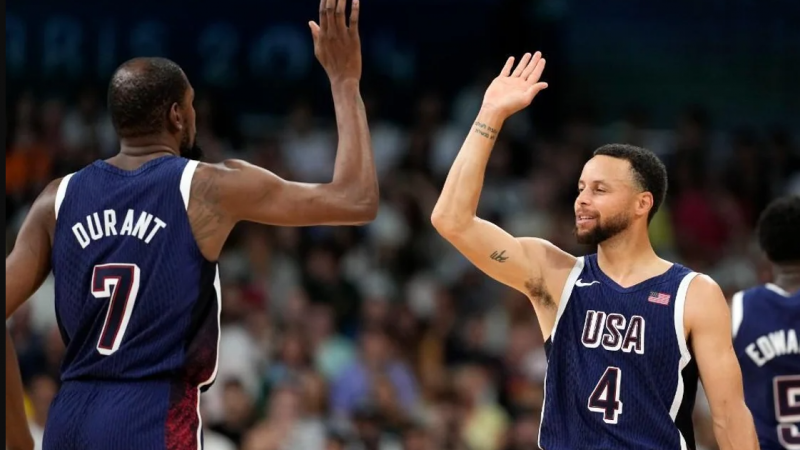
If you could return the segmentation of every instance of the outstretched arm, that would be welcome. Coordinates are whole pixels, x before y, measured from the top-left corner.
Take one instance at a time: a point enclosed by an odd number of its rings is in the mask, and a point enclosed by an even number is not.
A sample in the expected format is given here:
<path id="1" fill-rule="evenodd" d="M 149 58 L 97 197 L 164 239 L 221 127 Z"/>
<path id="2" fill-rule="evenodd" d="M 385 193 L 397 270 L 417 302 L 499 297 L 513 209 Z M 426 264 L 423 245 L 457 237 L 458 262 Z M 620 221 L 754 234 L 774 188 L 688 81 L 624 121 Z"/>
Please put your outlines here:
<path id="1" fill-rule="evenodd" d="M 39 288 L 50 271 L 50 257 L 52 245 L 52 234 L 55 222 L 54 199 L 60 180 L 56 180 L 49 185 L 34 203 L 22 226 L 13 249 L 6 260 L 6 320 Z M 18 362 L 8 329 L 6 328 L 6 438 L 9 450 L 33 449 L 33 443 L 24 409 L 23 390 Z"/>
<path id="2" fill-rule="evenodd" d="M 497 226 L 475 216 L 484 180 L 484 174 L 493 146 L 506 118 L 515 112 L 527 106 L 538 92 L 547 86 L 538 82 L 544 68 L 545 62 L 538 53 L 534 56 L 526 54 L 512 74 L 513 58 L 509 59 L 500 75 L 492 83 L 486 93 L 483 105 L 449 173 L 441 194 L 433 211 L 431 220 L 437 231 L 483 272 L 498 281 L 520 291 L 535 300 L 544 278 L 543 267 L 564 268 L 568 271 L 574 263 L 574 258 L 544 240 L 532 238 L 515 238 Z"/>
<path id="3" fill-rule="evenodd" d="M 377 213 L 379 190 L 366 114 L 359 88 L 362 67 L 360 39 L 358 29 L 360 5 L 358 0 L 353 0 L 349 27 L 345 15 L 346 0 L 322 0 L 320 4 L 320 23 L 309 22 L 316 56 L 326 71 L 331 83 L 339 140 L 332 182 L 325 184 L 309 184 L 286 181 L 267 171 L 239 161 L 228 161 L 219 171 L 223 181 L 221 193 L 227 197 L 224 201 L 228 215 L 235 220 L 244 220 L 277 225 L 299 226 L 308 225 L 354 225 L 371 221 Z"/>
<path id="4" fill-rule="evenodd" d="M 691 282 L 687 295 L 685 318 L 693 351 L 697 361 L 701 379 L 710 405 L 716 439 L 721 450 L 757 450 L 759 446 L 753 420 L 749 410 L 745 404 L 740 366 L 732 346 L 730 313 L 723 294 L 718 285 L 708 277 L 700 275 Z"/>
<path id="5" fill-rule="evenodd" d="M 315 54 L 330 78 L 338 131 L 338 148 L 331 182 L 320 184 L 288 181 L 267 170 L 239 160 L 229 160 L 217 165 L 200 164 L 192 180 L 192 192 L 189 205 L 189 214 L 194 234 L 206 258 L 215 258 L 233 226 L 241 220 L 281 226 L 344 225 L 359 225 L 372 221 L 377 214 L 379 189 L 365 108 L 360 93 L 360 80 L 362 67 L 360 39 L 358 29 L 360 4 L 358 0 L 353 0 L 348 27 L 345 15 L 346 0 L 320 0 L 320 23 L 309 22 L 314 44 Z"/>

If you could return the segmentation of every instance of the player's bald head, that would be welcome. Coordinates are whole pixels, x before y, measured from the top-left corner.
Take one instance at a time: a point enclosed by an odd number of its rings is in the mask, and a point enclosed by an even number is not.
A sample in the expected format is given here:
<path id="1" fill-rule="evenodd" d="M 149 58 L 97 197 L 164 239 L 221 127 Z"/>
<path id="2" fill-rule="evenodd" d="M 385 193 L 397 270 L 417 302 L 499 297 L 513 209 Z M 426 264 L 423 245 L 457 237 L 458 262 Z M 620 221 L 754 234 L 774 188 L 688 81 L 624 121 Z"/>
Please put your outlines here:
<path id="1" fill-rule="evenodd" d="M 164 130 L 167 125 L 169 111 L 174 104 L 183 105 L 190 85 L 182 69 L 174 62 L 165 58 L 148 57 L 146 58 L 135 58 L 125 62 L 113 73 L 108 90 L 108 108 L 115 128 L 120 138 L 131 138 L 157 134 Z"/>

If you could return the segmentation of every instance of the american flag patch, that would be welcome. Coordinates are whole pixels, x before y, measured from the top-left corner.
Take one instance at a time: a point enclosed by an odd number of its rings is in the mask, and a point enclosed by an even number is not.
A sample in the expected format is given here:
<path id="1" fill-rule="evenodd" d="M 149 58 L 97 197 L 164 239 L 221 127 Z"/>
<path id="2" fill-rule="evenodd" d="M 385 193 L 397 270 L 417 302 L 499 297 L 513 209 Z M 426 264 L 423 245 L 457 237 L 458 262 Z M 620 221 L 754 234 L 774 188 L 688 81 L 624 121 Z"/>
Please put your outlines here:
<path id="1" fill-rule="evenodd" d="M 655 303 L 663 305 L 669 305 L 670 295 L 668 294 L 656 292 L 651 292 L 648 298 L 649 302 Z"/>

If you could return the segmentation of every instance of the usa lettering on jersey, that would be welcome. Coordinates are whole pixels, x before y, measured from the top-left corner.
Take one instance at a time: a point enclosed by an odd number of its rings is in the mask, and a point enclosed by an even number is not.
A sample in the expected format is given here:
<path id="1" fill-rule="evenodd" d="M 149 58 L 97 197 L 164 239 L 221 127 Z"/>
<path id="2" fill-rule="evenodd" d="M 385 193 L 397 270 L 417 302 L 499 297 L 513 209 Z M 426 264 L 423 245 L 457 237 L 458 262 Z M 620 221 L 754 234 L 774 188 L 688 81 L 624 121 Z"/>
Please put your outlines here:
<path id="1" fill-rule="evenodd" d="M 642 316 L 634 315 L 628 320 L 624 315 L 615 313 L 608 313 L 601 311 L 588 310 L 586 316 L 581 340 L 583 345 L 588 348 L 597 348 L 601 346 L 608 351 L 622 351 L 626 353 L 634 352 L 640 355 L 644 354 L 645 348 L 645 321 Z"/>
<path id="2" fill-rule="evenodd" d="M 800 350 L 796 333 L 794 329 L 789 329 L 785 330 L 779 330 L 759 337 L 745 347 L 745 352 L 759 368 L 774 358 L 791 354 L 800 354 Z"/>
<path id="3" fill-rule="evenodd" d="M 81 247 L 85 250 L 92 242 L 111 236 L 133 236 L 149 244 L 160 230 L 168 226 L 163 220 L 142 210 L 137 219 L 134 210 L 128 209 L 119 232 L 117 230 L 118 216 L 116 211 L 112 209 L 106 209 L 102 213 L 98 212 L 86 216 L 85 223 L 81 222 L 75 223 L 72 227 L 73 233 Z"/>

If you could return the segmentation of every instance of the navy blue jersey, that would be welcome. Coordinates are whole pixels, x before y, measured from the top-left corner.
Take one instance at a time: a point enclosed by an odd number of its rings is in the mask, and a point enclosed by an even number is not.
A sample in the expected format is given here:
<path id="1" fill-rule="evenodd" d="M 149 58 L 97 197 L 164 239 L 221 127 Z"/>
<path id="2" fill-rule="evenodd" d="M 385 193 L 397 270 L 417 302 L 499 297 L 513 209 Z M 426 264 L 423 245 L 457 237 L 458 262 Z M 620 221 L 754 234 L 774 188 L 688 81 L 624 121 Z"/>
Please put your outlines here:
<path id="1" fill-rule="evenodd" d="M 600 449 L 674 450 L 695 448 L 691 417 L 697 386 L 697 369 L 684 336 L 684 307 L 689 284 L 696 274 L 676 263 L 665 273 L 628 288 L 621 287 L 598 268 L 596 254 L 579 258 L 569 276 L 562 294 L 552 334 L 547 343 L 548 365 L 545 381 L 545 394 L 539 440 L 540 447 L 545 450 Z"/>
<path id="2" fill-rule="evenodd" d="M 149 161 L 134 171 L 124 171 L 100 160 L 61 180 L 56 197 L 56 224 L 52 256 L 52 266 L 55 279 L 55 306 L 58 325 L 67 349 L 60 374 L 68 393 L 77 386 L 94 386 L 95 398 L 102 387 L 156 383 L 159 387 L 151 397 L 152 405 L 141 405 L 142 411 L 154 411 L 152 422 L 165 421 L 164 427 L 177 429 L 166 438 L 178 441 L 200 434 L 198 410 L 199 393 L 213 382 L 216 372 L 219 334 L 220 288 L 217 266 L 203 257 L 194 239 L 187 213 L 191 182 L 197 162 L 173 156 L 166 156 Z M 118 399 L 126 397 L 115 387 Z"/>
<path id="3" fill-rule="evenodd" d="M 790 294 L 774 284 L 768 284 L 734 294 L 731 305 L 733 338 L 733 345 L 741 366 L 746 403 L 752 414 L 762 450 L 775 450 L 779 449 L 800 450 L 800 348 L 797 340 L 800 335 L 800 293 Z"/>

